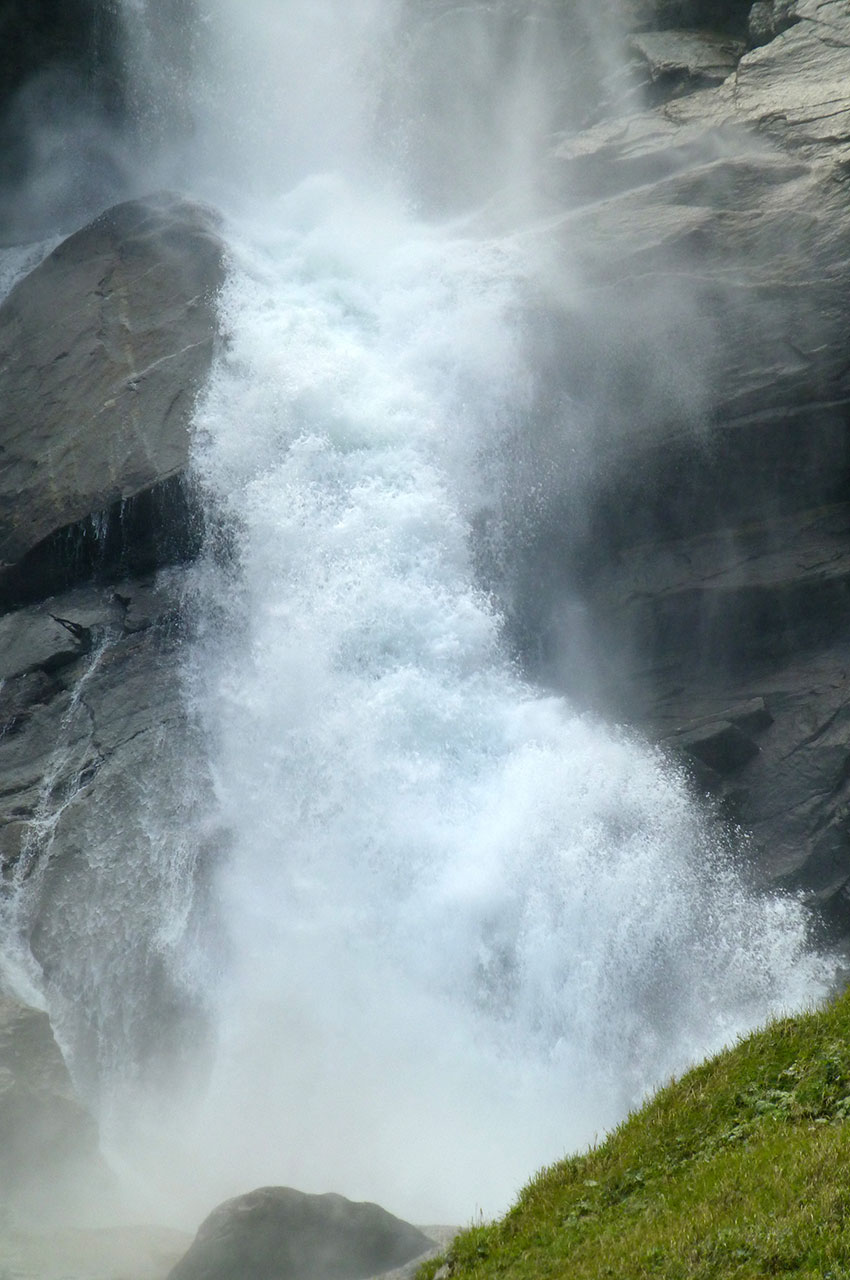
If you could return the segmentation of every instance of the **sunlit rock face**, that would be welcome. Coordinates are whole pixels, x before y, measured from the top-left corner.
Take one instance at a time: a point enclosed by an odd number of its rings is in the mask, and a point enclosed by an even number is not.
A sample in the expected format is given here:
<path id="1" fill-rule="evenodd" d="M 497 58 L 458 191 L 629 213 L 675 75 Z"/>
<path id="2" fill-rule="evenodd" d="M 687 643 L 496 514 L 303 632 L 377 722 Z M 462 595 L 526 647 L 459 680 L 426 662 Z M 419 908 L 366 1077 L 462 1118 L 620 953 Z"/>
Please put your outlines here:
<path id="1" fill-rule="evenodd" d="M 178 557 L 191 541 L 191 517 L 180 479 L 188 461 L 189 429 L 195 398 L 212 363 L 216 294 L 223 277 L 222 248 L 208 211 L 175 197 L 164 196 L 115 207 L 66 240 L 15 288 L 0 310 L 0 393 L 5 407 L 2 429 L 3 468 L 0 477 L 0 593 L 8 606 L 60 590 L 75 578 L 129 556 L 141 570 Z"/>
<path id="2" fill-rule="evenodd" d="M 572 205 L 560 233 L 580 248 L 586 300 L 549 341 L 594 427 L 595 455 L 582 462 L 598 479 L 578 494 L 565 483 L 530 557 L 538 572 L 562 576 L 567 584 L 540 629 L 551 679 L 573 685 L 616 714 L 635 720 L 679 750 L 687 734 L 710 722 L 730 724 L 754 696 L 765 700 L 774 722 L 751 736 L 752 752 L 708 776 L 688 749 L 684 753 L 726 813 L 756 831 L 752 855 L 759 873 L 815 894 L 841 933 L 847 930 L 848 831 L 845 679 L 850 598 L 847 309 L 850 233 L 845 187 L 850 141 L 847 49 L 850 19 L 838 6 L 807 0 L 771 13 L 774 24 L 719 87 L 681 95 L 657 111 L 634 111 L 562 140 L 549 170 L 553 193 Z M 577 671 L 567 656 L 582 630 L 604 641 L 599 654 Z M 553 531 L 568 515 L 574 531 L 576 506 L 585 508 L 586 536 L 566 545 Z"/>

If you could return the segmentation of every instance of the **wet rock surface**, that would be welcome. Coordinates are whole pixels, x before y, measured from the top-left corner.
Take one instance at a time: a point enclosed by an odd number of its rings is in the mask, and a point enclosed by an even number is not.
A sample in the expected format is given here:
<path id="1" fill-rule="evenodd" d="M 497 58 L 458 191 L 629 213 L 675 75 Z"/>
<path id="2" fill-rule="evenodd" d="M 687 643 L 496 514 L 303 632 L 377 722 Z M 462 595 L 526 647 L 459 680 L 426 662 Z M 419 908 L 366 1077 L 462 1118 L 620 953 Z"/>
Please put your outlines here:
<path id="1" fill-rule="evenodd" d="M 75 574 L 86 577 L 100 554 L 111 562 L 152 537 L 151 525 L 157 525 L 165 545 L 170 522 L 178 555 L 190 514 L 178 481 L 187 464 L 190 420 L 195 398 L 211 365 L 215 331 L 215 296 L 223 278 L 222 248 L 209 213 L 177 197 L 163 196 L 118 206 L 66 240 L 17 285 L 0 309 L 0 399 L 4 406 L 0 438 L 0 593 L 6 606 L 58 590 Z M 157 562 L 157 546 L 140 550 L 140 559 Z"/>
<path id="2" fill-rule="evenodd" d="M 164 888 L 160 882 L 189 855 L 183 833 L 194 821 L 190 790 L 205 798 L 203 771 L 195 771 L 192 785 L 182 783 L 195 751 L 180 682 L 182 573 L 174 570 L 153 580 L 123 581 L 111 587 L 84 587 L 6 616 L 2 625 L 22 643 L 30 635 L 40 666 L 7 678 L 2 687 L 7 719 L 0 735 L 0 887 L 18 899 L 29 947 L 61 1032 L 75 1044 L 74 1072 L 92 1088 L 102 1067 L 102 1039 L 118 1045 L 152 1077 L 179 1069 L 173 1033 L 181 1025 L 188 1055 L 205 1043 L 206 1029 L 202 1016 L 170 972 L 155 939 Z M 87 884 L 98 898 L 97 965 L 83 962 L 93 924 L 87 918 Z M 146 993 L 144 1002 L 105 998 L 109 983 L 126 983 L 129 991 Z M 58 616 L 82 629 L 86 638 L 74 651 L 75 638 L 55 621 Z M 97 1019 L 90 1018 L 91 1008 L 102 1009 Z M 211 848 L 196 855 L 212 859 Z"/>
<path id="3" fill-rule="evenodd" d="M 0 995 L 0 1211 L 13 1211 L 35 1220 L 58 1209 L 73 1212 L 91 1193 L 108 1194 L 109 1178 L 99 1159 L 96 1124 L 76 1097 L 66 1065 L 55 1041 L 47 1014 Z"/>
<path id="4" fill-rule="evenodd" d="M 79 878 L 110 875 L 126 895 L 143 897 L 146 886 L 128 881 L 120 866 L 123 843 L 137 838 L 151 761 L 171 750 L 177 769 L 187 732 L 176 657 L 181 635 L 182 576 L 177 565 L 198 551 L 200 532 L 185 477 L 194 400 L 210 366 L 215 340 L 215 295 L 222 278 L 222 248 L 209 212 L 176 197 L 158 196 L 113 208 L 65 241 L 15 288 L 0 309 L 0 559 L 0 888 L 27 899 L 29 944 L 60 1020 L 80 1043 L 74 1068 L 91 1082 L 99 1027 L 82 1034 L 74 1024 L 86 1003 L 93 1008 L 105 975 L 91 971 L 89 991 L 69 979 L 62 962 Z M 95 1125 L 78 1100 L 44 1014 L 22 1008 L 2 1022 L 0 1051 L 27 1056 L 37 1030 L 55 1079 L 49 1090 L 9 1075 L 5 1058 L 0 1064 L 3 1169 L 29 1204 L 40 1189 L 47 1202 L 65 1165 L 97 1162 Z M 179 1016 L 160 963 L 127 932 L 130 915 L 119 891 L 114 897 L 114 920 L 100 922 L 114 936 L 114 964 L 129 964 L 139 982 Z M 114 835 L 109 869 L 92 858 L 98 824 Z M 160 1028 L 135 1028 L 143 1059 L 165 1043 Z"/>
<path id="5" fill-rule="evenodd" d="M 162 734 L 181 717 L 173 661 L 179 603 L 178 586 L 142 581 L 104 588 L 83 588 L 6 615 L 0 621 L 0 641 L 5 661 L 0 694 L 0 818 L 5 828 L 15 830 L 44 816 L 62 800 L 84 795 L 104 765 L 119 772 L 133 763 L 121 753 L 139 749 L 145 734 Z M 14 841 L 7 837 L 2 870 L 8 876 L 15 868 Z M 60 616 L 83 631 L 80 639 L 60 625 Z M 32 830 L 32 857 L 37 856 L 37 831 Z M 59 834 L 51 823 L 51 840 Z"/>

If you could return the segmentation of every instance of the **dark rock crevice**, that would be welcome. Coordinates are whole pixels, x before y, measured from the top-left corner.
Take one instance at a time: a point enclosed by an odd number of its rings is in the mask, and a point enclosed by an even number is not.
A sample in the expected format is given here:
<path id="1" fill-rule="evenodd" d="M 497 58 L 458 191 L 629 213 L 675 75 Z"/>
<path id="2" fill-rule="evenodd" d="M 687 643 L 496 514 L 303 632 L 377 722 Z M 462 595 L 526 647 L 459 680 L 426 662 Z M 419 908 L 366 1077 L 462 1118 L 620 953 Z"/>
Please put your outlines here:
<path id="1" fill-rule="evenodd" d="M 204 540 L 204 511 L 184 473 L 177 474 L 125 499 L 119 499 L 106 509 L 90 513 L 80 521 L 57 530 L 28 551 L 18 563 L 0 571 L 0 608 L 10 610 L 66 591 L 87 581 L 102 585 L 126 578 L 143 577 L 160 568 L 187 562 L 198 555 Z"/>

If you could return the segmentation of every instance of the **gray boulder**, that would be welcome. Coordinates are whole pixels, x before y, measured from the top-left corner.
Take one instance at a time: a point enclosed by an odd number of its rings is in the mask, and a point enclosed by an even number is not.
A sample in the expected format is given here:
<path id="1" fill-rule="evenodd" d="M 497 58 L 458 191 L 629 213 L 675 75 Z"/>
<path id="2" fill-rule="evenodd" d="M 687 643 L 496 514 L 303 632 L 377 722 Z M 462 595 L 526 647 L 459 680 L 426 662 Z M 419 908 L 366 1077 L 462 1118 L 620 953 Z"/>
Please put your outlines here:
<path id="1" fill-rule="evenodd" d="M 309 1195 L 287 1188 L 263 1188 L 224 1203 L 204 1221 L 189 1252 L 171 1272 L 168 1280 L 267 1280 L 362 1280 L 401 1265 L 433 1248 L 433 1242 L 420 1231 L 371 1203 L 354 1203 L 337 1194 Z"/>
<path id="2" fill-rule="evenodd" d="M 178 544 L 188 515 L 180 480 L 188 458 L 189 425 L 196 395 L 211 365 L 215 333 L 215 296 L 223 278 L 222 249 L 210 212 L 174 196 L 163 195 L 114 207 L 62 243 L 40 266 L 20 282 L 0 308 L 0 398 L 4 408 L 0 432 L 0 593 L 9 604 L 59 589 L 104 554 L 127 555 L 127 542 L 151 540 L 151 526 L 173 520 Z M 170 558 L 153 548 L 147 560 Z"/>

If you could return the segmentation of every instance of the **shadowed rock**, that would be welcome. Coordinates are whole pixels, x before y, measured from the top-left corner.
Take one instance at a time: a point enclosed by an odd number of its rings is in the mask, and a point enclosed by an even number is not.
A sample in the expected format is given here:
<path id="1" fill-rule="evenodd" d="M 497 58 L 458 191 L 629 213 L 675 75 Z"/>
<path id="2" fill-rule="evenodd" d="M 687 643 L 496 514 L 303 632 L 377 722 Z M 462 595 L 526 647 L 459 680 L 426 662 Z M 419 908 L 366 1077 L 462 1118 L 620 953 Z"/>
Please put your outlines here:
<path id="1" fill-rule="evenodd" d="M 263 1188 L 224 1203 L 204 1221 L 190 1250 L 171 1273 L 169 1280 L 360 1280 L 401 1265 L 429 1250 L 433 1242 L 416 1228 L 400 1220 L 374 1204 L 352 1202 L 338 1195 L 306 1195 L 290 1188 Z"/>
<path id="2" fill-rule="evenodd" d="M 673 742 L 682 752 L 706 765 L 720 775 L 732 773 L 747 763 L 758 753 L 758 747 L 736 726 L 726 721 L 716 721 L 678 735 Z"/>

